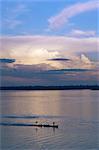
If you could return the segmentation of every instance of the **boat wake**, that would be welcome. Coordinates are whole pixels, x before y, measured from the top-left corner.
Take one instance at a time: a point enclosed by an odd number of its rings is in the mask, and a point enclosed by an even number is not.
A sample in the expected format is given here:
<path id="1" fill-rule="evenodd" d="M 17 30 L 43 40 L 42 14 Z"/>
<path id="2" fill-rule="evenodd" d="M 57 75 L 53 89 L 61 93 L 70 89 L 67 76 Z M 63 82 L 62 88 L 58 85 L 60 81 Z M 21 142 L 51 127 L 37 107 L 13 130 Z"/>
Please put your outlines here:
<path id="1" fill-rule="evenodd" d="M 23 119 L 21 118 L 26 119 L 32 119 L 35 118 L 33 119 L 38 118 L 64 118 L 66 116 L 57 116 L 43 115 L 0 115 L 0 118 L 5 118 L 18 119 Z"/>

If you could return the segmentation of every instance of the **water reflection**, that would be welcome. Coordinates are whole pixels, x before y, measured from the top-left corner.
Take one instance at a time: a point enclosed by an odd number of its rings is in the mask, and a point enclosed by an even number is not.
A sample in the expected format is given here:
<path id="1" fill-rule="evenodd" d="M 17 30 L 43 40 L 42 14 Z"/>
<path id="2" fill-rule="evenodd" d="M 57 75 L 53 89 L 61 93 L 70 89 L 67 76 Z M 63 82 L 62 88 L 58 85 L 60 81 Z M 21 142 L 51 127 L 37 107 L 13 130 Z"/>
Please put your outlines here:
<path id="1" fill-rule="evenodd" d="M 35 114 L 38 115 L 45 115 L 71 116 L 76 118 L 85 119 L 91 120 L 98 119 L 98 107 L 97 102 L 98 104 L 97 97 L 98 96 L 97 91 L 89 91 L 88 90 L 84 91 L 23 91 L 19 92 L 19 91 L 8 92 L 3 92 L 2 95 L 2 104 L 1 102 L 2 108 L 2 114 L 8 114 L 27 115 Z M 97 96 L 95 97 L 94 98 L 95 92 Z"/>
<path id="2" fill-rule="evenodd" d="M 62 150 L 69 149 L 73 149 L 71 148 L 83 150 L 92 149 L 99 149 L 98 139 L 99 139 L 98 133 L 99 129 L 99 103 L 98 98 L 99 94 L 98 91 L 82 90 L 84 91 L 20 91 L 3 91 L 1 97 L 3 98 L 1 99 L 2 115 L 1 120 L 3 121 L 19 123 L 33 123 L 37 121 L 40 123 L 47 123 L 51 124 L 54 120 L 59 126 L 58 130 L 54 128 L 22 127 L 18 127 L 2 126 L 1 139 L 2 145 L 2 149 L 21 149 L 19 150 L 26 149 L 38 150 L 45 149 L 53 150 L 58 149 L 56 150 L 64 149 Z"/>

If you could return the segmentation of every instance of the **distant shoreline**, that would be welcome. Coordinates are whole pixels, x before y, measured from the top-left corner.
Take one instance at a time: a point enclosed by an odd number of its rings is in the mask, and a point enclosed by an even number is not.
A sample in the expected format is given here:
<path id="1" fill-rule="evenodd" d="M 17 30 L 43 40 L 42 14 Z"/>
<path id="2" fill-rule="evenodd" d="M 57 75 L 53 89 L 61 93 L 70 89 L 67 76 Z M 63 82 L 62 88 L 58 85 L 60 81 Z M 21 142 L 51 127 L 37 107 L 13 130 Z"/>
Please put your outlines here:
<path id="1" fill-rule="evenodd" d="M 9 86 L 5 87 L 5 86 L 0 87 L 0 90 L 86 90 L 84 89 L 89 90 L 87 89 L 92 90 L 99 90 L 99 85 L 76 85 L 78 86 L 74 85 L 76 86 Z"/>

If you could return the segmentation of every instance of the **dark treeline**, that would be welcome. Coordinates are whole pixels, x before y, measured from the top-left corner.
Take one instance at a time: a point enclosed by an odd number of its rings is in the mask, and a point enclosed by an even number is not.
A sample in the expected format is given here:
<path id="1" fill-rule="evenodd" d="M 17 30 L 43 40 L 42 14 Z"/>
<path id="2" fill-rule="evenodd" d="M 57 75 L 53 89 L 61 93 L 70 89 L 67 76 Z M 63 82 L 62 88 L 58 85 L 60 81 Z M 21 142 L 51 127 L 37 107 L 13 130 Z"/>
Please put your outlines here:
<path id="1" fill-rule="evenodd" d="M 99 85 L 72 85 L 74 86 L 71 85 L 69 86 L 11 86 L 3 87 L 5 86 L 0 87 L 0 90 L 81 90 L 86 89 L 95 90 L 99 90 Z"/>

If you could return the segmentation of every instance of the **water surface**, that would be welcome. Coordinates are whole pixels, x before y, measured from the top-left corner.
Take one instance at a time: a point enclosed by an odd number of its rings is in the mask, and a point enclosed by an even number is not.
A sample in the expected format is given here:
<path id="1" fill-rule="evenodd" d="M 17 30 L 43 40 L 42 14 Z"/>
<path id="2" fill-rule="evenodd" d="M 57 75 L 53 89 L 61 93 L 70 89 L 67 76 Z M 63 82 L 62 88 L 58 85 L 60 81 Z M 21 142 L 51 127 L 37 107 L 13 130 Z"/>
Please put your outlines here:
<path id="1" fill-rule="evenodd" d="M 1 123 L 5 122 L 10 123 L 22 123 L 26 124 L 30 123 L 34 123 L 37 121 L 40 123 L 47 123 L 52 124 L 53 120 L 59 125 L 59 129 L 48 128 L 44 128 L 25 126 L 1 126 L 1 150 L 98 150 L 99 148 L 99 101 L 98 99 L 99 95 L 99 91 L 83 90 L 68 90 L 66 91 L 2 91 L 1 96 L 1 104 L 0 121 Z"/>

